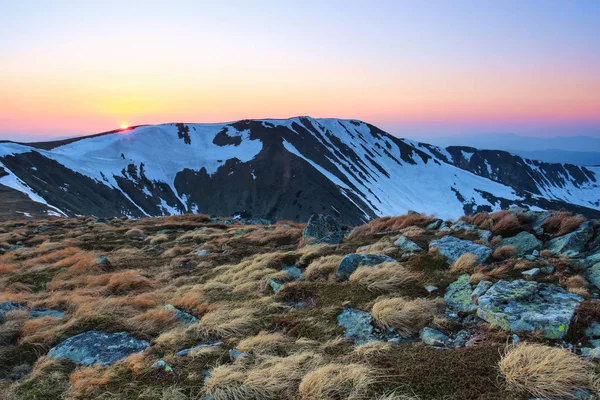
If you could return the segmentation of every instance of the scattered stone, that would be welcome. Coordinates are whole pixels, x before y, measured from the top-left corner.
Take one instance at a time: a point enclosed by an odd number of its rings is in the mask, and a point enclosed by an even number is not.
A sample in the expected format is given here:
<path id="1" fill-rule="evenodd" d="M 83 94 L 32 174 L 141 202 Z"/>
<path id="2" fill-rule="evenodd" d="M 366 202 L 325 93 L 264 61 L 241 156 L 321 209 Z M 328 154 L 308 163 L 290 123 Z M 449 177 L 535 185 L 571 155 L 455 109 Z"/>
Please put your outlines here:
<path id="1" fill-rule="evenodd" d="M 361 254 L 353 253 L 345 256 L 340 263 L 337 269 L 336 274 L 337 278 L 343 280 L 348 280 L 351 274 L 358 268 L 362 266 L 372 266 L 380 264 L 384 262 L 394 262 L 395 260 L 387 255 L 379 254 Z"/>
<path id="2" fill-rule="evenodd" d="M 172 229 L 163 229 L 156 232 L 158 234 L 169 234 L 174 232 L 174 230 Z"/>
<path id="3" fill-rule="evenodd" d="M 536 236 L 530 233 L 523 231 L 512 237 L 503 239 L 498 246 L 502 246 L 509 245 L 515 247 L 518 256 L 522 256 L 530 254 L 535 251 L 539 251 L 542 247 L 542 242 L 536 238 Z"/>
<path id="4" fill-rule="evenodd" d="M 439 229 L 443 222 L 443 221 L 438 219 L 431 223 L 426 226 L 426 229 L 429 230 L 435 230 Z"/>
<path id="5" fill-rule="evenodd" d="M 290 266 L 284 265 L 283 270 L 284 271 L 288 272 L 288 273 L 292 279 L 297 280 L 301 278 L 302 276 L 302 272 L 298 267 L 294 266 Z"/>
<path id="6" fill-rule="evenodd" d="M 241 358 L 242 359 L 247 357 L 249 355 L 234 348 L 229 350 L 229 356 L 232 361 L 234 361 Z"/>
<path id="7" fill-rule="evenodd" d="M 171 304 L 167 304 L 164 308 L 166 310 L 175 310 L 177 320 L 185 324 L 190 324 L 195 323 L 199 321 L 199 319 L 191 314 L 188 313 L 178 309 L 172 305 Z"/>
<path id="8" fill-rule="evenodd" d="M 283 288 L 283 284 L 278 282 L 271 278 L 269 278 L 268 277 L 267 282 L 272 289 L 274 293 L 277 293 Z"/>
<path id="9" fill-rule="evenodd" d="M 487 290 L 494 284 L 490 281 L 482 280 L 476 286 L 471 295 L 472 298 L 478 298 L 487 292 Z"/>
<path id="10" fill-rule="evenodd" d="M 338 325 L 344 329 L 344 337 L 348 338 L 355 341 L 356 345 L 359 345 L 378 340 L 377 339 L 373 332 L 372 317 L 370 313 L 350 308 L 345 308 L 343 312 L 337 316 Z"/>
<path id="11" fill-rule="evenodd" d="M 60 310 L 48 309 L 33 307 L 29 312 L 32 319 L 35 319 L 43 317 L 49 317 L 60 318 L 64 317 L 64 312 Z"/>
<path id="12" fill-rule="evenodd" d="M 567 333 L 570 322 L 579 303 L 584 299 L 580 296 L 570 293 L 553 284 L 522 280 L 509 281 L 501 280 L 492 286 L 484 295 L 479 298 L 478 304 L 477 315 L 484 320 L 493 325 L 512 332 L 542 330 L 546 338 L 561 338 Z"/>
<path id="13" fill-rule="evenodd" d="M 174 376 L 176 376 L 176 375 L 172 367 L 167 363 L 163 360 L 160 360 L 156 362 L 150 367 L 153 369 L 163 370 L 164 371 L 170 373 Z"/>
<path id="14" fill-rule="evenodd" d="M 552 274 L 554 272 L 555 268 L 554 266 L 547 266 L 545 267 L 541 267 L 540 269 L 541 273 L 546 274 Z"/>
<path id="15" fill-rule="evenodd" d="M 432 285 L 427 285 L 429 286 L 425 286 L 425 290 L 429 293 L 432 293 L 437 291 L 440 289 L 436 286 Z"/>
<path id="16" fill-rule="evenodd" d="M 450 264 L 452 264 L 461 256 L 467 253 L 471 253 L 477 256 L 477 262 L 482 263 L 489 257 L 492 251 L 489 247 L 471 242 L 467 240 L 462 240 L 452 236 L 445 236 L 438 240 L 431 241 L 428 248 L 437 248 L 439 252 L 447 258 Z"/>
<path id="17" fill-rule="evenodd" d="M 453 347 L 465 347 L 467 343 L 471 337 L 471 334 L 466 330 L 460 330 L 456 335 L 452 342 Z"/>
<path id="18" fill-rule="evenodd" d="M 69 359 L 76 363 L 89 366 L 97 363 L 104 366 L 109 365 L 130 355 L 136 353 L 143 351 L 149 346 L 148 342 L 135 339 L 125 332 L 112 333 L 97 331 L 88 331 L 72 337 L 64 341 L 49 351 L 48 357 L 60 359 Z"/>
<path id="19" fill-rule="evenodd" d="M 593 234 L 593 227 L 590 221 L 585 221 L 580 225 L 578 229 L 570 233 L 553 239 L 548 242 L 546 246 L 547 249 L 554 254 L 560 255 L 573 256 L 577 255 L 584 250 L 586 244 Z"/>
<path id="20" fill-rule="evenodd" d="M 428 345 L 438 347 L 446 347 L 450 345 L 451 341 L 449 337 L 443 333 L 435 329 L 426 327 L 421 330 L 420 334 L 420 338 L 422 342 Z"/>
<path id="21" fill-rule="evenodd" d="M 541 271 L 541 269 L 539 268 L 533 268 L 522 272 L 522 276 L 523 275 L 527 277 L 534 277 L 538 275 Z"/>
<path id="22" fill-rule="evenodd" d="M 199 250 L 195 252 L 195 255 L 202 256 L 206 256 L 210 254 L 210 251 L 203 249 L 201 250 Z"/>
<path id="23" fill-rule="evenodd" d="M 455 281 L 448 286 L 444 298 L 447 304 L 456 311 L 466 312 L 467 313 L 476 311 L 477 307 L 472 298 L 473 289 L 469 281 L 471 276 L 467 274 L 463 274 Z"/>
<path id="24" fill-rule="evenodd" d="M 423 250 L 421 249 L 422 248 L 402 234 L 394 243 L 394 245 L 398 247 L 402 250 L 410 253 L 417 252 Z"/>
<path id="25" fill-rule="evenodd" d="M 215 347 L 223 346 L 225 344 L 222 342 L 215 342 L 217 343 L 209 344 L 203 344 L 190 348 L 182 350 L 176 353 L 176 356 L 180 357 L 182 356 L 186 356 L 191 352 L 197 350 L 208 348 Z"/>
<path id="26" fill-rule="evenodd" d="M 515 344 L 519 343 L 521 339 L 520 338 L 517 334 L 512 334 L 511 337 L 511 344 Z"/>
<path id="27" fill-rule="evenodd" d="M 341 225 L 339 223 L 334 217 L 328 215 L 318 214 L 313 214 L 310 218 L 304 231 L 303 236 L 306 238 L 312 238 L 317 239 L 310 244 L 326 243 L 331 244 L 338 244 L 342 242 L 344 236 Z"/>

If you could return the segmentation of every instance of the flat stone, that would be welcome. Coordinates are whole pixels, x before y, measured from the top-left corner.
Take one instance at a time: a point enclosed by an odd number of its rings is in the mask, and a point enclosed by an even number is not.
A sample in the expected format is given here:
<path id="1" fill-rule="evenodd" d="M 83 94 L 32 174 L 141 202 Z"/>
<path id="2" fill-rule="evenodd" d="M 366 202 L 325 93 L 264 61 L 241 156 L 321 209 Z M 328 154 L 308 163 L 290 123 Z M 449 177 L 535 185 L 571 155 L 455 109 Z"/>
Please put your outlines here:
<path id="1" fill-rule="evenodd" d="M 431 241 L 428 248 L 437 248 L 439 252 L 447 258 L 449 263 L 452 264 L 462 255 L 468 253 L 474 254 L 477 258 L 477 263 L 484 263 L 490 255 L 492 251 L 489 247 L 471 242 L 472 241 L 458 239 L 452 236 L 445 236 L 438 240 Z"/>
<path id="2" fill-rule="evenodd" d="M 542 248 L 542 242 L 536 238 L 536 236 L 530 233 L 523 231 L 512 237 L 503 239 L 498 246 L 502 246 L 509 245 L 515 247 L 518 256 L 522 256 L 533 253 L 533 252 Z"/>
<path id="3" fill-rule="evenodd" d="M 541 271 L 541 269 L 539 268 L 533 268 L 522 272 L 522 275 L 529 277 L 533 277 L 538 275 Z"/>
<path id="4" fill-rule="evenodd" d="M 553 284 L 522 280 L 509 281 L 501 280 L 492 286 L 484 295 L 479 298 L 478 304 L 477 315 L 484 320 L 507 331 L 515 332 L 541 330 L 545 337 L 554 339 L 561 338 L 567 333 L 570 322 L 579 304 L 583 299 L 581 296 L 570 293 Z"/>
<path id="5" fill-rule="evenodd" d="M 426 228 L 428 230 L 437 230 L 442 225 L 443 221 L 441 220 L 435 220 L 435 221 L 427 225 Z"/>
<path id="6" fill-rule="evenodd" d="M 231 360 L 234 361 L 240 358 L 245 358 L 249 355 L 234 348 L 229 350 L 229 355 Z"/>
<path id="7" fill-rule="evenodd" d="M 96 364 L 105 365 L 109 365 L 132 354 L 144 351 L 150 344 L 145 341 L 135 339 L 125 332 L 112 333 L 99 331 L 88 331 L 69 338 L 50 350 L 47 357 L 62 359 L 69 359 L 76 363 L 88 366 Z"/>
<path id="8" fill-rule="evenodd" d="M 402 250 L 410 253 L 417 252 L 423 250 L 421 249 L 422 248 L 402 234 L 394 243 L 394 245 L 398 247 Z"/>
<path id="9" fill-rule="evenodd" d="M 395 260 L 387 255 L 379 254 L 363 254 L 353 253 L 345 256 L 340 263 L 336 272 L 337 278 L 341 280 L 348 280 L 349 278 L 356 269 L 362 266 L 372 266 L 380 264 L 384 262 L 394 262 Z"/>
<path id="10" fill-rule="evenodd" d="M 433 285 L 427 285 L 429 286 L 425 286 L 425 289 L 428 293 L 432 293 L 437 291 L 440 289 L 437 286 Z"/>
<path id="11" fill-rule="evenodd" d="M 541 267 L 540 269 L 541 273 L 546 274 L 552 274 L 554 272 L 555 268 L 554 266 L 547 266 L 545 267 Z"/>
<path id="12" fill-rule="evenodd" d="M 454 310 L 468 313 L 476 311 L 477 307 L 472 298 L 473 289 L 469 281 L 471 276 L 467 274 L 464 274 L 459 276 L 457 280 L 451 283 L 446 290 L 444 297 L 447 304 Z"/>

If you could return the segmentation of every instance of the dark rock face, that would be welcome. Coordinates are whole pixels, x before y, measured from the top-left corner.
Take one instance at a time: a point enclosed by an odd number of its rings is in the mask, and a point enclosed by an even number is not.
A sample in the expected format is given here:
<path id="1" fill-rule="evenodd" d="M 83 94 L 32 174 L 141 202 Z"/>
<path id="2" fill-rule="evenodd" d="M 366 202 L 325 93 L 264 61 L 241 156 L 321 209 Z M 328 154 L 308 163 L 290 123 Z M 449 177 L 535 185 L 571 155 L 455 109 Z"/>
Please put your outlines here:
<path id="1" fill-rule="evenodd" d="M 338 244 L 342 242 L 343 236 L 342 228 L 335 218 L 328 215 L 318 214 L 313 214 L 310 218 L 304 231 L 304 237 L 316 239 L 315 244 L 319 243 Z"/>
<path id="2" fill-rule="evenodd" d="M 336 272 L 336 278 L 343 280 L 348 280 L 349 278 L 356 269 L 362 266 L 372 266 L 380 264 L 384 262 L 394 262 L 395 260 L 387 255 L 377 254 L 348 254 L 341 261 Z"/>
<path id="3" fill-rule="evenodd" d="M 130 336 L 126 332 L 112 333 L 97 331 L 88 331 L 72 337 L 66 340 L 50 350 L 48 356 L 52 358 L 64 358 L 69 359 L 76 363 L 88 366 L 96 364 L 105 365 L 109 365 L 130 355 L 145 350 L 149 345 L 148 341 L 138 340 Z"/>

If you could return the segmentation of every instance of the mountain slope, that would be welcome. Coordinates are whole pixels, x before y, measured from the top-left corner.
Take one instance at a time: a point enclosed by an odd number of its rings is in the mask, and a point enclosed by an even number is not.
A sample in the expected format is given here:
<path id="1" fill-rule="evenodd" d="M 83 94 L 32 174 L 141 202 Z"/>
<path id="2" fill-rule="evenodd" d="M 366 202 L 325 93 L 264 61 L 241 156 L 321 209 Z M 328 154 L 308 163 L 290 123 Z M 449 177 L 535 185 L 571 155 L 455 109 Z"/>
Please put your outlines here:
<path id="1" fill-rule="evenodd" d="M 0 143 L 0 167 L 5 171 L 0 184 L 26 193 L 34 201 L 47 204 L 54 212 L 66 215 L 126 216 L 137 217 L 199 212 L 224 215 L 246 210 L 254 215 L 275 220 L 287 219 L 306 220 L 314 211 L 335 214 L 346 223 L 355 224 L 376 216 L 401 214 L 410 209 L 450 219 L 480 210 L 494 210 L 512 205 L 573 209 L 588 215 L 600 215 L 600 192 L 596 174 L 585 168 L 571 165 L 551 164 L 528 160 L 500 151 L 483 151 L 465 147 L 443 148 L 394 137 L 361 121 L 299 117 L 286 120 L 249 120 L 220 124 L 169 124 L 139 127 L 65 142 L 30 145 L 11 143 Z"/>

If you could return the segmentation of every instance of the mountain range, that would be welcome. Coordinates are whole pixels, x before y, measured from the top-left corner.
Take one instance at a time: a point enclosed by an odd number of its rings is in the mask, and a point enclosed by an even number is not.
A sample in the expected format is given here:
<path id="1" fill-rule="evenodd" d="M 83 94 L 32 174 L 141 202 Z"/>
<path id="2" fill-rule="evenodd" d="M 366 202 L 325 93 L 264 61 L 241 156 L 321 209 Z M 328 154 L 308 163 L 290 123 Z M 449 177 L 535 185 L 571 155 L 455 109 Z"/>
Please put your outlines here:
<path id="1" fill-rule="evenodd" d="M 345 224 L 358 224 L 377 216 L 398 215 L 411 210 L 446 218 L 516 206 L 538 209 L 566 209 L 592 217 L 600 217 L 600 169 L 530 160 L 504 151 L 484 150 L 463 146 L 441 147 L 393 136 L 368 123 L 355 120 L 296 118 L 281 120 L 243 120 L 229 123 L 209 124 L 176 123 L 141 126 L 79 138 L 50 142 L 30 143 L 0 142 L 0 216 L 5 219 L 19 217 L 93 215 L 99 217 L 125 216 L 134 218 L 189 213 L 204 213 L 224 216 L 245 212 L 261 219 L 306 221 L 314 212 L 332 214 Z"/>

